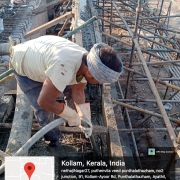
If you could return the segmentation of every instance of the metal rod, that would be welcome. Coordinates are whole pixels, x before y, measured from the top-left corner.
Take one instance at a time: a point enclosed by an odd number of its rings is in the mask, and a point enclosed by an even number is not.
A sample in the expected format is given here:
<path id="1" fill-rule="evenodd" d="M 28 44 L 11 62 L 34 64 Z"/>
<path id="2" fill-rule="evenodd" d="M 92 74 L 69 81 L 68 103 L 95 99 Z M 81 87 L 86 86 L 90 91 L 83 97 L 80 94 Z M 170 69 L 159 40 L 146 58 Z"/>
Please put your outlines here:
<path id="1" fill-rule="evenodd" d="M 108 35 L 107 33 L 101 32 L 102 34 L 109 37 L 109 36 L 113 39 L 117 41 L 121 42 L 129 46 L 131 46 L 131 44 L 125 41 L 119 39 L 113 36 Z M 142 49 L 140 50 L 143 52 L 149 54 L 159 59 L 161 59 L 165 61 L 168 61 L 168 59 L 164 58 L 165 57 L 159 56 L 157 55 L 147 51 L 148 50 Z M 99 17 L 98 17 L 100 19 L 104 19 Z M 176 65 L 174 62 L 172 63 L 175 65 Z M 151 62 L 146 62 L 149 63 Z M 106 19 L 105 21 L 107 21 Z"/>
<path id="2" fill-rule="evenodd" d="M 138 25 L 139 19 L 139 15 L 141 8 L 141 0 L 138 0 L 138 5 L 136 9 L 136 13 L 135 26 L 134 37 L 138 36 L 137 35 Z M 129 70 L 126 84 L 126 88 L 124 97 L 126 100 L 128 92 L 129 88 L 130 80 L 131 73 Z M 134 40 L 132 46 L 131 54 L 129 62 L 129 68 L 133 67 L 132 66 L 131 64 L 132 64 L 134 54 L 135 46 Z"/>
<path id="3" fill-rule="evenodd" d="M 153 78 L 151 77 L 153 81 L 166 86 L 180 91 L 180 87 L 176 86 L 172 84 L 161 81 L 159 79 Z M 144 77 L 149 77 L 147 76 L 132 69 L 125 67 L 124 68 L 125 70 L 133 72 Z M 154 91 L 154 89 L 151 90 Z M 149 81 L 149 78 L 148 79 Z"/>
<path id="4" fill-rule="evenodd" d="M 135 38 L 133 40 L 137 49 L 138 54 L 139 56 L 139 58 L 143 64 L 143 68 L 149 80 L 149 83 L 152 91 L 157 101 L 158 106 L 162 115 L 162 117 L 166 126 L 168 130 L 169 135 L 174 147 L 176 148 L 177 146 L 176 141 L 175 143 L 176 135 L 174 131 L 173 132 L 172 126 L 169 120 L 169 118 L 164 108 L 162 103 L 158 92 L 155 85 L 148 68 L 147 66 L 144 58 L 139 45 L 137 39 Z M 127 23 L 124 19 L 117 7 L 114 1 L 112 2 L 117 12 L 124 23 L 129 33 L 132 37 L 133 39 L 133 36 L 132 32 Z"/>
<path id="5" fill-rule="evenodd" d="M 153 42 L 161 46 L 171 50 L 174 52 L 180 53 L 180 50 L 171 48 L 168 46 L 160 43 L 147 37 L 140 34 L 137 34 L 138 36 L 151 42 Z M 130 31 L 128 30 L 131 30 L 126 22 L 126 26 L 128 27 L 125 28 L 114 23 L 104 19 L 105 18 L 102 18 L 98 16 L 98 19 L 104 20 L 104 21 L 112 24 L 122 29 Z M 149 53 L 145 50 L 141 50 L 144 51 L 146 51 L 146 53 Z M 130 35 L 132 39 L 133 35 L 132 36 Z"/>
<path id="6" fill-rule="evenodd" d="M 166 96 L 168 92 L 169 87 L 166 87 L 166 90 L 163 98 L 165 101 L 166 97 Z M 173 81 L 169 80 L 169 84 L 170 83 Z M 172 73 L 171 75 L 170 79 L 172 77 Z"/>
<path id="7" fill-rule="evenodd" d="M 154 116 L 159 118 L 163 118 L 163 115 L 157 113 L 151 112 L 153 111 L 148 111 L 148 110 L 137 107 L 124 103 L 114 100 L 112 100 L 112 102 L 120 105 L 126 108 L 135 110 L 140 112 Z M 171 121 L 179 125 L 180 125 L 180 120 L 179 119 L 171 118 L 173 117 L 168 117 L 169 124 L 170 122 Z M 169 133 L 169 130 L 167 126 L 168 131 Z M 173 131 L 173 128 L 172 129 Z M 176 141 L 176 138 L 175 139 Z"/>
<path id="8" fill-rule="evenodd" d="M 110 17 L 110 21 L 112 21 L 112 18 L 113 6 L 111 2 L 111 8 Z M 110 24 L 109 29 L 110 36 L 112 33 L 112 24 Z M 109 44 L 111 47 L 111 38 L 109 38 Z"/>
<path id="9" fill-rule="evenodd" d="M 171 65 L 176 63 L 180 63 L 180 60 L 174 60 L 170 61 L 162 61 L 158 62 L 160 61 L 154 62 L 146 62 L 146 64 L 151 65 Z M 132 66 L 138 66 L 143 64 L 138 62 L 136 62 L 138 63 L 134 62 L 136 63 L 132 63 Z M 127 63 L 126 62 L 126 64 L 127 64 Z"/>
<path id="10" fill-rule="evenodd" d="M 144 50 L 154 52 L 173 52 L 173 50 L 163 49 L 158 49 L 152 48 L 154 49 L 146 48 L 142 49 Z M 122 48 L 127 51 L 132 51 L 132 48 Z M 136 48 L 135 49 L 136 51 Z"/>
<path id="11" fill-rule="evenodd" d="M 180 15 L 175 15 L 169 16 L 165 15 L 167 16 L 159 16 L 147 17 L 143 17 L 139 18 L 139 20 L 143 20 L 156 19 L 167 18 L 180 17 Z M 130 18 L 128 19 L 124 19 L 127 21 L 133 21 L 137 18 Z"/>
<path id="12" fill-rule="evenodd" d="M 76 33 L 82 29 L 96 20 L 97 20 L 97 17 L 93 16 L 93 17 L 80 26 L 74 29 L 74 30 L 67 34 L 62 37 L 67 38 L 68 38 L 72 36 L 72 35 Z"/>
<path id="13" fill-rule="evenodd" d="M 147 132 L 147 131 L 151 132 L 156 131 L 156 132 L 163 131 L 167 131 L 167 128 L 140 128 L 136 129 L 134 128 L 132 129 L 118 129 L 119 132 L 124 132 L 128 133 L 129 132 L 138 133 Z M 180 131 L 180 128 L 175 129 L 177 128 L 173 128 L 174 131 Z"/>
<path id="14" fill-rule="evenodd" d="M 12 73 L 13 73 L 13 69 L 10 69 L 0 75 L 0 80 L 6 77 Z"/>
<path id="15" fill-rule="evenodd" d="M 172 2 L 171 0 L 169 5 L 167 15 L 168 13 L 170 17 L 171 9 Z M 169 17 L 167 23 L 166 28 L 168 28 L 169 24 Z"/>
<path id="16" fill-rule="evenodd" d="M 159 78 L 160 81 L 180 81 L 180 78 Z M 148 79 L 146 78 L 134 78 L 130 79 L 130 81 L 148 81 Z M 120 77 L 119 82 L 127 82 L 127 79 L 123 78 L 121 78 Z"/>
<path id="17" fill-rule="evenodd" d="M 142 99 L 136 98 L 138 99 L 116 99 L 117 101 L 122 102 L 138 102 L 136 103 L 141 102 L 152 102 L 152 103 L 156 102 L 156 100 L 150 99 Z M 180 100 L 161 100 L 163 104 L 164 103 L 180 103 Z"/>
<path id="18" fill-rule="evenodd" d="M 131 132 L 131 134 L 134 146 L 136 155 L 138 162 L 139 166 L 142 167 L 141 162 L 139 156 L 139 152 L 138 151 L 136 142 L 135 137 L 133 132 Z M 127 116 L 128 123 L 131 130 L 132 129 L 132 125 L 129 114 L 127 109 L 125 107 L 125 111 Z M 124 97 L 119 81 L 118 83 L 119 89 L 121 93 L 122 97 L 123 99 Z"/>

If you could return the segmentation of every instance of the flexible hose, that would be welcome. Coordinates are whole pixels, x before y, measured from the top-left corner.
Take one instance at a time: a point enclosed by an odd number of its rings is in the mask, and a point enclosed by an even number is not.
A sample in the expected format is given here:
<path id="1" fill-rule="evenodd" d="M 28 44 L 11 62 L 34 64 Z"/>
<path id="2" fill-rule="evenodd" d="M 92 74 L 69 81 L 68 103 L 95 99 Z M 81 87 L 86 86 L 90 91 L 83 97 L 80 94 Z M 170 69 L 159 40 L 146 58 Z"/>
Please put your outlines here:
<path id="1" fill-rule="evenodd" d="M 13 156 L 19 156 L 24 154 L 32 145 L 36 143 L 36 141 L 40 139 L 41 137 L 52 129 L 59 125 L 65 123 L 63 122 L 67 122 L 67 121 L 61 118 L 57 119 L 47 125 L 40 130 L 27 141 Z M 0 166 L 0 174 L 2 174 L 4 172 L 5 168 L 5 162 L 4 164 Z"/>

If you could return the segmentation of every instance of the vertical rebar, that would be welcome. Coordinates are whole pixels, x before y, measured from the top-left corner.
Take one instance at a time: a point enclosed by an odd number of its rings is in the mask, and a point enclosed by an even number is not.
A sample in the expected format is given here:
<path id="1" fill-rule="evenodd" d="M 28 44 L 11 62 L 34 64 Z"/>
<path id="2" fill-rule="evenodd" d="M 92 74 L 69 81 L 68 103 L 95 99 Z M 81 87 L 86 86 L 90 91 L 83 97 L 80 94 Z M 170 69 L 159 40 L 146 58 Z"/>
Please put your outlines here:
<path id="1" fill-rule="evenodd" d="M 141 0 L 138 0 L 138 5 L 136 9 L 136 13 L 135 26 L 134 37 L 133 35 L 132 44 L 133 42 L 132 47 L 131 54 L 129 62 L 129 68 L 132 68 L 133 56 L 134 54 L 135 44 L 133 40 L 135 37 L 136 39 L 138 27 L 139 18 L 139 14 L 141 10 Z M 126 100 L 128 92 L 129 88 L 130 80 L 131 72 L 128 72 L 127 82 L 126 85 L 126 89 L 124 97 Z"/>
<path id="2" fill-rule="evenodd" d="M 104 0 L 103 1 L 103 6 L 102 15 L 104 19 Z M 104 21 L 102 19 L 102 31 L 104 31 Z"/>
<path id="3" fill-rule="evenodd" d="M 131 134 L 134 146 L 135 150 L 135 152 L 138 162 L 140 168 L 142 168 L 141 162 L 139 156 L 139 152 L 138 151 L 136 142 L 135 137 L 133 132 L 131 132 Z M 132 130 L 132 126 L 128 111 L 125 107 L 125 110 L 128 122 L 130 130 L 131 128 Z M 124 96 L 119 82 L 117 82 L 118 84 L 119 89 L 122 97 L 123 100 L 124 98 Z"/>
<path id="4" fill-rule="evenodd" d="M 111 8 L 110 21 L 112 22 L 112 15 L 113 9 L 112 0 L 111 1 Z M 112 24 L 111 25 L 110 23 L 109 28 L 110 36 L 112 33 Z M 111 38 L 109 36 L 109 46 L 111 46 Z"/>
<path id="5" fill-rule="evenodd" d="M 159 16 L 161 15 L 163 5 L 164 1 L 165 0 L 162 0 L 160 9 Z M 152 49 L 153 49 L 154 43 L 152 43 L 151 48 Z M 147 61 L 150 61 L 151 55 L 149 55 L 149 60 Z M 159 23 L 160 18 L 158 18 L 157 22 Z M 157 29 L 155 29 L 155 33 L 157 33 Z M 152 39 L 155 40 L 155 39 L 156 38 Z"/>
<path id="6" fill-rule="evenodd" d="M 169 87 L 166 87 L 166 89 L 163 99 L 165 99 L 168 91 Z M 171 79 L 172 75 L 172 73 L 170 76 Z M 169 84 L 171 82 L 169 79 Z"/>
<path id="7" fill-rule="evenodd" d="M 170 16 L 171 9 L 172 1 L 171 1 L 169 6 L 168 9 L 167 16 Z M 166 28 L 168 29 L 169 23 L 169 19 L 168 17 L 167 22 Z"/>

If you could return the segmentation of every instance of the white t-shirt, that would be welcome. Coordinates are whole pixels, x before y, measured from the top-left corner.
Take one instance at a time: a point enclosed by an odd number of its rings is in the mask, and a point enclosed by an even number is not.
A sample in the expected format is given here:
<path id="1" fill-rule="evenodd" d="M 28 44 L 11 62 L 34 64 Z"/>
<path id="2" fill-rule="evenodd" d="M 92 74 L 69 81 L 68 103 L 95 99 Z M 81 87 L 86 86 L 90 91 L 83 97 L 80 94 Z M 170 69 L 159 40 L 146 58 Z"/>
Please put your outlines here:
<path id="1" fill-rule="evenodd" d="M 13 67 L 17 73 L 23 76 L 26 76 L 32 80 L 40 82 L 44 82 L 45 78 L 49 77 L 54 85 L 59 91 L 63 92 L 63 91 L 67 85 L 78 84 L 76 80 L 76 74 L 80 67 L 84 53 L 88 53 L 85 49 L 78 45 L 68 40 L 61 37 L 51 35 L 47 35 L 26 42 L 12 47 L 12 58 L 11 62 Z M 80 81 L 86 84 L 86 80 L 84 78 Z"/>

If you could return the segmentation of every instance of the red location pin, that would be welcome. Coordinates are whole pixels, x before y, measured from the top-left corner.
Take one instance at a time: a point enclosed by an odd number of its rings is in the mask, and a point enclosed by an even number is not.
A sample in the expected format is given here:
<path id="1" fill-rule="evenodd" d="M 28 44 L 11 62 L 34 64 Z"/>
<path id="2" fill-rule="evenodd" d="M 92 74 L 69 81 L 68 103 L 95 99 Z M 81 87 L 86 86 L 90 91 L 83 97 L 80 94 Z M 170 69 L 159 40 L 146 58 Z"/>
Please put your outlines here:
<path id="1" fill-rule="evenodd" d="M 29 178 L 29 180 L 30 180 L 31 177 L 35 169 L 35 165 L 33 163 L 29 162 L 24 165 L 24 169 Z"/>

